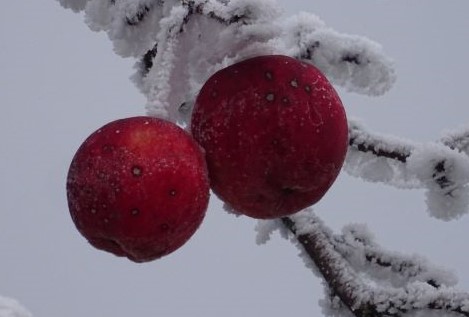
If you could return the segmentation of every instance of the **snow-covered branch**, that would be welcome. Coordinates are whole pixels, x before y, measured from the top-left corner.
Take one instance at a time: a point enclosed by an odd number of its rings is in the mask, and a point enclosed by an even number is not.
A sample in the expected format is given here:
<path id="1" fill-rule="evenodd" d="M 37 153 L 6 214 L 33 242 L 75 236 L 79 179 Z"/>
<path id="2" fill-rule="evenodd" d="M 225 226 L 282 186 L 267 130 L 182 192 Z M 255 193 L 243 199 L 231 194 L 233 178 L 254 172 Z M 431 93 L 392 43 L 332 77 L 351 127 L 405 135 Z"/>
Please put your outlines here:
<path id="1" fill-rule="evenodd" d="M 456 284 L 457 280 L 452 273 L 433 267 L 424 259 L 418 256 L 407 256 L 394 252 L 390 252 L 384 249 L 374 242 L 373 236 L 368 230 L 365 225 L 359 225 L 355 224 L 346 226 L 343 230 L 342 234 L 332 237 L 331 241 L 335 246 L 337 250 L 349 263 L 353 267 L 357 270 L 365 272 L 374 279 L 387 282 L 394 286 L 401 287 L 407 283 L 413 281 L 418 281 L 426 283 L 435 287 L 446 286 L 452 286 Z"/>
<path id="2" fill-rule="evenodd" d="M 133 57 L 137 59 L 134 81 L 148 99 L 147 111 L 151 115 L 164 117 L 173 121 L 187 121 L 191 110 L 191 101 L 208 77 L 218 70 L 240 60 L 259 55 L 278 54 L 293 56 L 313 64 L 323 71 L 335 84 L 340 85 L 351 91 L 371 95 L 379 95 L 390 89 L 395 80 L 395 75 L 392 61 L 384 54 L 380 45 L 363 37 L 342 34 L 332 29 L 313 14 L 303 13 L 286 18 L 274 0 L 234 0 L 230 1 L 210 0 L 114 0 L 110 1 L 94 0 L 81 1 L 71 0 L 59 0 L 62 6 L 85 12 L 85 20 L 93 31 L 105 31 L 113 43 L 115 52 L 124 57 Z M 184 115 L 177 110 L 184 104 Z"/>
<path id="3" fill-rule="evenodd" d="M 390 253 L 383 250 L 373 242 L 368 232 L 357 226 L 347 228 L 342 236 L 334 236 L 326 226 L 309 209 L 293 216 L 282 218 L 282 222 L 293 234 L 304 254 L 305 260 L 312 269 L 323 278 L 327 284 L 330 297 L 330 306 L 324 308 L 337 310 L 345 306 L 354 317 L 369 317 L 402 316 L 407 313 L 425 310 L 436 311 L 443 317 L 446 313 L 457 313 L 463 316 L 469 316 L 469 294 L 461 292 L 453 288 L 455 281 L 451 274 L 431 267 L 426 261 L 416 257 L 408 257 Z M 390 275 L 399 276 L 399 282 L 393 284 L 390 279 Z M 376 274 L 379 270 L 384 275 Z M 370 265 L 376 268 L 370 270 Z"/>
<path id="4" fill-rule="evenodd" d="M 345 170 L 352 175 L 373 182 L 382 182 L 400 188 L 425 188 L 426 192 L 428 209 L 431 215 L 439 219 L 448 220 L 454 219 L 467 213 L 469 206 L 469 158 L 467 151 L 468 137 L 469 133 L 465 130 L 450 134 L 441 141 L 425 144 L 421 144 L 393 137 L 378 134 L 367 131 L 363 126 L 354 120 L 349 120 L 349 149 L 345 166 Z"/>

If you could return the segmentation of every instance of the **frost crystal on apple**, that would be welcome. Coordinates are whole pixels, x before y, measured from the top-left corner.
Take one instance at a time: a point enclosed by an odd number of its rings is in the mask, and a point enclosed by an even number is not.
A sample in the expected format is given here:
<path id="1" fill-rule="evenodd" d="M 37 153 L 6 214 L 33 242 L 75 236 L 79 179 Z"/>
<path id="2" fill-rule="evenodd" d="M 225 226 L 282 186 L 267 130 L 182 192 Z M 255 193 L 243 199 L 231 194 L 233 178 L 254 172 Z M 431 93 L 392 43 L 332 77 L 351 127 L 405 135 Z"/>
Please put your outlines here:
<path id="1" fill-rule="evenodd" d="M 302 13 L 292 16 L 285 16 L 278 4 L 270 0 L 58 0 L 64 7 L 84 12 L 86 22 L 92 30 L 106 32 L 118 55 L 136 58 L 133 81 L 146 97 L 148 114 L 188 125 L 197 93 L 209 77 L 219 70 L 251 57 L 274 54 L 291 56 L 318 67 L 331 82 L 353 92 L 368 95 L 381 95 L 391 88 L 395 80 L 393 62 L 383 51 L 379 44 L 361 36 L 337 32 L 314 14 Z M 469 295 L 455 289 L 456 279 L 451 273 L 430 264 L 424 258 L 390 252 L 379 246 L 365 225 L 353 224 L 346 226 L 340 234 L 334 234 L 309 208 L 292 216 L 258 222 L 258 243 L 266 243 L 277 228 L 298 247 L 306 265 L 325 280 L 325 298 L 320 304 L 326 316 L 384 317 L 391 316 L 469 316 Z M 406 189 L 424 189 L 429 215 L 446 221 L 456 219 L 467 213 L 469 204 L 469 128 L 465 127 L 447 134 L 430 145 L 368 131 L 365 125 L 350 119 L 348 151 L 344 170 L 351 175 L 368 181 Z M 265 95 L 266 101 L 274 101 L 277 96 L 273 92 Z M 294 88 L 298 82 L 290 81 Z M 273 75 L 267 72 L 266 79 Z"/>

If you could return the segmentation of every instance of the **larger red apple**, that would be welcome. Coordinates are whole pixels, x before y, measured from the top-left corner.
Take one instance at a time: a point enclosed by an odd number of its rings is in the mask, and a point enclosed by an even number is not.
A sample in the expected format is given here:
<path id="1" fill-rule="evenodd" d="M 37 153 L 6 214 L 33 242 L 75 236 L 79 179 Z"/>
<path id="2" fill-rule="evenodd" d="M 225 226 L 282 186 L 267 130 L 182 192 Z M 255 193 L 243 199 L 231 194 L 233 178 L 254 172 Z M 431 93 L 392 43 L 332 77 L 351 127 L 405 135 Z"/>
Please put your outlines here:
<path id="1" fill-rule="evenodd" d="M 286 56 L 273 55 L 257 57 L 240 62 L 221 70 L 208 79 L 197 97 L 192 116 L 191 131 L 194 137 L 205 150 L 212 190 L 222 199 L 237 211 L 255 218 L 274 218 L 289 215 L 317 202 L 331 186 L 343 165 L 348 143 L 348 130 L 345 112 L 337 93 L 323 74 L 314 66 Z"/>
<path id="2" fill-rule="evenodd" d="M 209 199 L 209 185 L 205 161 L 201 149 L 188 133 L 172 123 L 151 117 L 134 117 L 111 122 L 89 136 L 75 154 L 69 170 L 67 182 L 67 194 L 69 207 L 72 218 L 80 233 L 96 248 L 110 252 L 118 256 L 125 256 L 136 262 L 150 261 L 168 254 L 179 248 L 192 236 L 203 220 Z"/>

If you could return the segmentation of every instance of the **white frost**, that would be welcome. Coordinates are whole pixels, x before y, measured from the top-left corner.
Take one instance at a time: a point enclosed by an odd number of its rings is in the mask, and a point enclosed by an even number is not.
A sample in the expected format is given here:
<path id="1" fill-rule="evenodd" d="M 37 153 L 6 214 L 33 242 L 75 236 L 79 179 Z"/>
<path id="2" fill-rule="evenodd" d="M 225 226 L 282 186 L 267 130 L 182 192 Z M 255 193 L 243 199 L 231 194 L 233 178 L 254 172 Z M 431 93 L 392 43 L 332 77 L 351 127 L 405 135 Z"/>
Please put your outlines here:
<path id="1" fill-rule="evenodd" d="M 68 8 L 74 10 L 72 11 L 78 12 L 84 10 L 86 3 L 90 0 L 58 0 L 58 1 L 64 8 Z"/>
<path id="2" fill-rule="evenodd" d="M 255 228 L 256 232 L 256 243 L 259 245 L 266 244 L 270 240 L 271 236 L 274 232 L 279 232 L 280 236 L 287 239 L 289 236 L 288 230 L 286 228 L 279 219 L 274 219 L 272 220 L 258 220 Z"/>
<path id="3" fill-rule="evenodd" d="M 451 131 L 446 131 L 444 136 L 441 138 L 441 142 L 452 149 L 456 149 L 469 156 L 469 125 L 467 125 Z"/>
<path id="4" fill-rule="evenodd" d="M 366 152 L 359 150 L 356 146 L 351 146 L 348 150 L 344 170 L 352 176 L 361 178 L 366 181 L 373 182 L 381 182 L 395 187 L 408 189 L 421 187 L 421 185 L 416 177 L 408 169 L 405 163 L 398 160 L 376 155 L 371 152 Z M 380 151 L 400 153 L 404 154 L 412 151 L 415 146 L 415 143 L 405 139 L 369 132 L 361 123 L 358 119 L 350 118 L 348 123 L 349 125 L 349 138 L 354 140 L 354 144 L 371 145 L 375 151 Z"/>
<path id="5" fill-rule="evenodd" d="M 444 220 L 450 220 L 455 219 L 467 213 L 469 209 L 469 158 L 465 150 L 467 146 L 467 129 L 448 136 L 439 143 L 420 144 L 397 138 L 368 132 L 358 121 L 350 119 L 349 124 L 349 137 L 353 141 L 353 145 L 349 147 L 344 168 L 350 175 L 372 182 L 380 182 L 400 188 L 421 188 L 425 189 L 427 207 L 431 216 Z M 378 153 L 386 152 L 388 156 Z"/>
<path id="6" fill-rule="evenodd" d="M 157 54 L 151 61 L 153 66 L 146 72 L 142 71 L 142 62 L 136 64 L 137 71 L 132 79 L 148 99 L 147 114 L 168 119 L 174 122 L 188 119 L 187 113 L 182 116 L 177 111 L 186 100 L 192 100 L 208 77 L 218 70 L 241 60 L 259 55 L 280 54 L 293 56 L 315 65 L 325 73 L 331 81 L 348 89 L 362 94 L 377 95 L 384 93 L 391 87 L 395 79 L 393 64 L 378 44 L 363 37 L 341 34 L 328 27 L 315 15 L 303 13 L 290 17 L 285 16 L 275 0 L 234 0 L 230 1 L 212 0 L 207 1 L 197 0 L 183 2 L 179 0 L 156 1 L 150 0 L 117 0 L 113 1 L 91 0 L 59 0 L 63 6 L 70 7 L 77 11 L 85 10 L 85 19 L 91 30 L 106 32 L 113 44 L 115 52 L 121 56 L 141 59 L 146 52 L 157 47 Z M 197 45 L 203 41 L 204 45 Z"/>
<path id="7" fill-rule="evenodd" d="M 426 186 L 427 190 L 426 194 L 428 210 L 432 216 L 444 220 L 451 220 L 459 217 L 468 212 L 469 200 L 469 189 L 467 185 L 469 181 L 469 158 L 464 154 L 440 144 L 433 143 L 420 146 L 415 149 L 409 159 L 408 164 L 409 170 Z"/>

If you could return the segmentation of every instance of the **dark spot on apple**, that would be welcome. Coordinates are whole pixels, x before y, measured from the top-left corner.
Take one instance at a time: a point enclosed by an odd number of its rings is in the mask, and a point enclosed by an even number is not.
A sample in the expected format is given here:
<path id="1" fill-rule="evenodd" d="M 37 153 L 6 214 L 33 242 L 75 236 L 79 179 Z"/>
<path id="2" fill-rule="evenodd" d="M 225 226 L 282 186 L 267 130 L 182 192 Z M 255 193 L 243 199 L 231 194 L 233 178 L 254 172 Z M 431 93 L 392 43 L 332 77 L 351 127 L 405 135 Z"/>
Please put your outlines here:
<path id="1" fill-rule="evenodd" d="M 307 84 L 304 88 L 307 93 L 310 93 L 311 91 L 311 87 L 308 85 Z"/>
<path id="2" fill-rule="evenodd" d="M 275 96 L 274 93 L 270 92 L 266 95 L 266 100 L 270 102 L 274 101 L 275 100 Z"/>
<path id="3" fill-rule="evenodd" d="M 282 188 L 282 193 L 285 195 L 290 195 L 294 193 L 295 191 L 295 189 L 287 187 L 283 187 L 285 188 Z"/>
<path id="4" fill-rule="evenodd" d="M 135 165 L 133 167 L 132 165 L 131 172 L 134 177 L 138 177 L 142 176 L 143 172 L 143 170 L 141 166 Z"/>
<path id="5" fill-rule="evenodd" d="M 160 228 L 161 230 L 165 232 L 169 231 L 170 228 L 168 224 L 165 223 L 161 225 Z"/>
<path id="6" fill-rule="evenodd" d="M 176 196 L 177 192 L 175 189 L 171 189 L 169 192 L 169 195 L 173 197 Z"/>
<path id="7" fill-rule="evenodd" d="M 212 97 L 215 98 L 216 98 L 218 94 L 216 90 L 213 90 L 211 94 Z"/>
<path id="8" fill-rule="evenodd" d="M 132 208 L 130 212 L 132 216 L 137 216 L 140 212 L 141 211 L 137 208 Z"/>

